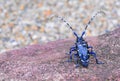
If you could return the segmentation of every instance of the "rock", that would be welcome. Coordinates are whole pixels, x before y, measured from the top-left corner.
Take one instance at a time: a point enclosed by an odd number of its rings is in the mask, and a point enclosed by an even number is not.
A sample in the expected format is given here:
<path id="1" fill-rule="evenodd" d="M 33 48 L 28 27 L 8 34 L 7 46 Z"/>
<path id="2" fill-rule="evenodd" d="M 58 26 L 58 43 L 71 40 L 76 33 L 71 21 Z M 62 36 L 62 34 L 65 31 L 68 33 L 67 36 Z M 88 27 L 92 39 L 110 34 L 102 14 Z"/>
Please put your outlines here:
<path id="1" fill-rule="evenodd" d="M 68 58 L 66 54 L 65 53 L 69 51 L 70 46 L 72 46 L 74 42 L 74 40 L 72 39 L 58 40 L 58 41 L 51 42 L 41 45 L 38 44 L 24 47 L 24 48 L 14 50 L 6 52 L 2 54 L 0 54 L 0 81 L 120 81 L 120 37 L 120 28 L 117 29 L 113 31 L 97 37 L 90 37 L 86 38 L 90 45 L 92 45 L 97 53 L 98 59 L 105 63 L 101 65 L 95 64 L 95 61 L 93 57 L 90 58 L 90 63 L 88 68 L 85 68 L 81 66 L 79 68 L 75 68 L 75 64 L 71 62 L 69 63 L 64 61 L 68 60 L 66 59 Z"/>

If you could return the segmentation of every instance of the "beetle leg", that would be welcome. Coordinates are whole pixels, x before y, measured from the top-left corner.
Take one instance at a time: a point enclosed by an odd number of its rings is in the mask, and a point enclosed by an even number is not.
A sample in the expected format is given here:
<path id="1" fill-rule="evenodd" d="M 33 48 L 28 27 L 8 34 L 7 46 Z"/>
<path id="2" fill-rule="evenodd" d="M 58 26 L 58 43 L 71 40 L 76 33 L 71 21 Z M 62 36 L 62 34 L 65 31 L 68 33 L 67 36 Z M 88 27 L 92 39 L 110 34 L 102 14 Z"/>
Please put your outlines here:
<path id="1" fill-rule="evenodd" d="M 88 50 L 89 48 L 93 49 L 93 47 L 92 46 L 88 46 Z"/>
<path id="2" fill-rule="evenodd" d="M 102 62 L 98 61 L 96 53 L 93 51 L 93 47 L 91 46 L 90 45 L 91 51 L 90 49 L 89 54 L 91 54 L 95 59 L 97 64 L 104 64 Z"/>
<path id="3" fill-rule="evenodd" d="M 75 51 L 76 51 L 76 47 L 74 46 L 72 47 L 71 47 L 69 52 L 70 58 L 69 57 L 68 62 L 71 62 L 72 60 L 72 52 Z"/>
<path id="4" fill-rule="evenodd" d="M 76 66 L 76 68 L 80 66 L 79 59 L 79 55 L 78 54 L 74 54 L 74 61 L 76 65 L 75 68 Z"/>

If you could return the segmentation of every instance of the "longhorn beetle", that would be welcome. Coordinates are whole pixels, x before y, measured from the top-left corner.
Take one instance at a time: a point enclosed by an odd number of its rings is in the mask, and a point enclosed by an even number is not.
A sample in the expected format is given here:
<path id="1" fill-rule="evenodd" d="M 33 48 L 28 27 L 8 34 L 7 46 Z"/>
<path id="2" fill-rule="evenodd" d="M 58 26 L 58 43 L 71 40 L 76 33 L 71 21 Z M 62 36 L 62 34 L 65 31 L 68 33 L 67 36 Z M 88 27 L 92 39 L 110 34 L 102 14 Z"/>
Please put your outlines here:
<path id="1" fill-rule="evenodd" d="M 93 20 L 98 14 L 102 12 L 103 11 L 100 11 L 98 12 L 92 17 L 91 18 L 85 27 L 85 28 L 81 35 L 79 36 L 73 29 L 68 22 L 61 17 L 57 16 L 56 17 L 58 18 L 67 24 L 67 25 L 72 31 L 76 38 L 76 40 L 75 44 L 71 47 L 69 52 L 70 58 L 68 60 L 69 62 L 73 61 L 71 60 L 74 59 L 75 64 L 76 62 L 76 67 L 79 67 L 80 65 L 80 64 L 84 67 L 88 67 L 89 63 L 89 58 L 91 54 L 95 59 L 97 64 L 104 64 L 102 62 L 98 61 L 96 54 L 93 50 L 93 47 L 88 45 L 88 44 L 84 39 L 83 37 L 85 34 L 88 26 L 90 25 L 91 21 L 93 21 Z M 74 58 L 73 58 L 73 54 L 74 50 L 76 53 L 74 53 Z"/>

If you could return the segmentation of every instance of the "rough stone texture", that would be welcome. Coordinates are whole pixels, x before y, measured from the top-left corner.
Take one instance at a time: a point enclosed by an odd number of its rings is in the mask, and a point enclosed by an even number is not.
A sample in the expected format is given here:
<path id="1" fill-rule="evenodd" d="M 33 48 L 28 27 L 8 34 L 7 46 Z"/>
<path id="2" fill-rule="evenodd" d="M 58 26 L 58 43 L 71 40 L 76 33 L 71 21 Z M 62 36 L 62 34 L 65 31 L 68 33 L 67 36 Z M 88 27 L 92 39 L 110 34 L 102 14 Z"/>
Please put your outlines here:
<path id="1" fill-rule="evenodd" d="M 106 34 L 96 37 L 89 37 L 85 40 L 89 41 L 90 44 L 93 45 L 98 57 L 104 64 L 100 65 L 95 64 L 95 61 L 93 57 L 90 58 L 90 63 L 88 68 L 83 68 L 82 66 L 78 68 L 75 68 L 75 64 L 73 62 L 69 63 L 64 61 L 67 60 L 67 56 L 65 53 L 69 51 L 70 46 L 75 42 L 73 42 L 74 40 L 73 39 L 69 39 L 56 41 L 41 45 L 35 45 L 27 46 L 23 48 L 6 52 L 2 54 L 0 54 L 0 81 L 120 81 L 120 28 Z"/>

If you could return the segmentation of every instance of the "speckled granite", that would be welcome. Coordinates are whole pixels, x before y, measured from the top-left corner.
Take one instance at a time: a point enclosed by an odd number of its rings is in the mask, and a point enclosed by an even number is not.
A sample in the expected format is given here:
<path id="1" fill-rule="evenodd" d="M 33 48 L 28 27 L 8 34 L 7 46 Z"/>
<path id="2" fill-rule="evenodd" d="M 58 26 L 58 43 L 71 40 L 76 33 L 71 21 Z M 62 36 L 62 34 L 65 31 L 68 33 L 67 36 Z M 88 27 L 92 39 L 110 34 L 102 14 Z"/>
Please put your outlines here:
<path id="1" fill-rule="evenodd" d="M 104 64 L 100 65 L 95 64 L 94 58 L 92 56 L 90 59 L 90 63 L 88 68 L 83 68 L 82 66 L 78 68 L 75 68 L 75 64 L 66 62 L 64 61 L 67 59 L 67 55 L 65 53 L 69 51 L 69 47 L 73 44 L 74 39 L 69 39 L 56 41 L 41 45 L 35 45 L 27 46 L 23 48 L 6 52 L 2 54 L 0 54 L 0 81 L 120 81 L 120 28 L 106 34 L 96 37 L 89 37 L 85 39 L 90 42 L 88 43 L 92 45 L 93 45 L 99 59 L 100 60 L 104 62 Z"/>

